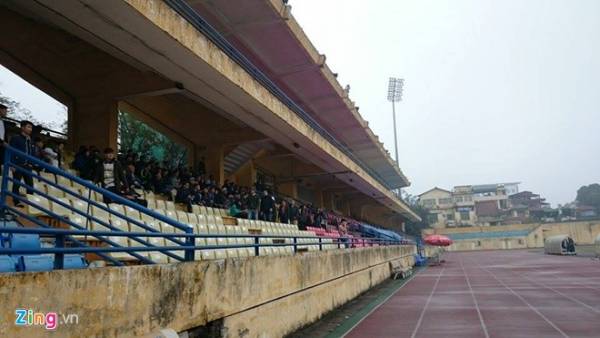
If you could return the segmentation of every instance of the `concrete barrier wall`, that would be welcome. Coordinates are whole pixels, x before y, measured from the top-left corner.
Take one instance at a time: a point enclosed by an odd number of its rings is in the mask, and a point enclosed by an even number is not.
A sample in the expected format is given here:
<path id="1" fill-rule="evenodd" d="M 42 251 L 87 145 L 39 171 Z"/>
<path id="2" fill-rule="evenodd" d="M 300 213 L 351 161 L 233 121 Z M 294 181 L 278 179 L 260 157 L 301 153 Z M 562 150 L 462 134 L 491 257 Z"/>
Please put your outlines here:
<path id="1" fill-rule="evenodd" d="M 179 332 L 268 303 L 319 285 L 323 285 L 343 277 L 362 279 L 360 272 L 364 272 L 376 267 L 377 275 L 388 262 L 415 253 L 414 245 L 305 253 L 301 255 L 274 257 L 258 257 L 172 264 L 32 273 L 0 274 L 0 337 L 45 337 L 52 333 L 40 327 L 15 326 L 15 309 L 31 309 L 36 312 L 56 312 L 60 314 L 77 314 L 80 319 L 78 325 L 59 325 L 56 333 L 61 337 L 118 337 L 142 335 L 161 328 L 172 328 Z M 340 299 L 352 296 L 353 291 L 344 294 Z M 379 281 L 380 277 L 372 277 L 371 284 Z M 310 318 L 301 313 L 297 313 L 298 318 Z M 298 322 L 288 327 L 307 324 Z"/>
<path id="2" fill-rule="evenodd" d="M 536 248 L 543 248 L 545 239 L 551 236 L 562 234 L 566 234 L 572 237 L 577 245 L 590 245 L 594 243 L 594 239 L 600 234 L 600 221 L 584 221 L 582 222 L 541 223 L 521 225 L 512 225 L 488 227 L 466 227 L 458 229 L 439 229 L 440 234 L 489 232 L 498 231 L 525 230 L 529 228 L 533 230 L 526 236 L 499 238 L 478 238 L 463 240 L 457 240 L 447 249 L 451 251 L 488 250 L 513 249 Z"/>
<path id="3" fill-rule="evenodd" d="M 588 222 L 577 222 L 553 223 L 543 224 L 537 228 L 529 235 L 528 239 L 530 247 L 543 247 L 545 239 L 551 236 L 562 234 L 566 234 L 573 238 L 576 244 L 583 245 L 590 245 L 594 243 L 594 239 L 600 234 L 600 221 L 590 221 Z"/>
<path id="4" fill-rule="evenodd" d="M 443 252 L 445 249 L 442 248 L 437 246 L 425 245 L 424 248 L 424 253 L 425 257 L 433 257 Z"/>
<path id="5" fill-rule="evenodd" d="M 266 304 L 262 306 L 230 316 L 224 318 L 221 329 L 221 337 L 281 337 L 317 320 L 324 314 L 343 304 L 390 277 L 390 269 L 388 263 L 384 263 L 300 292 Z"/>
<path id="6" fill-rule="evenodd" d="M 469 240 L 456 240 L 452 245 L 448 247 L 448 251 L 461 251 L 484 250 L 494 250 L 517 249 L 523 249 L 528 248 L 528 240 L 526 236 L 520 237 L 498 238 L 467 239 Z"/>
<path id="7" fill-rule="evenodd" d="M 462 233 L 485 232 L 508 231 L 529 230 L 533 229 L 542 224 L 540 223 L 533 223 L 529 224 L 514 224 L 495 226 L 483 226 L 461 227 L 451 228 L 425 229 L 423 234 L 449 234 Z"/>

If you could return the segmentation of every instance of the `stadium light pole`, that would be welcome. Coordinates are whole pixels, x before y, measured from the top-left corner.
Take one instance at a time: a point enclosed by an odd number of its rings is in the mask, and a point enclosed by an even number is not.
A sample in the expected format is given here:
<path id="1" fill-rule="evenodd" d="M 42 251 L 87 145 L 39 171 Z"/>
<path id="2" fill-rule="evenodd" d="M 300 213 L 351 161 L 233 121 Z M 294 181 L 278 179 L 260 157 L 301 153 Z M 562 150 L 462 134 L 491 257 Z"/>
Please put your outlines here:
<path id="1" fill-rule="evenodd" d="M 395 107 L 395 102 L 401 101 L 403 92 L 404 79 L 389 77 L 388 94 L 388 101 L 392 102 L 393 120 L 394 139 L 395 157 L 396 163 L 398 166 L 398 157 L 397 134 L 396 118 Z"/>

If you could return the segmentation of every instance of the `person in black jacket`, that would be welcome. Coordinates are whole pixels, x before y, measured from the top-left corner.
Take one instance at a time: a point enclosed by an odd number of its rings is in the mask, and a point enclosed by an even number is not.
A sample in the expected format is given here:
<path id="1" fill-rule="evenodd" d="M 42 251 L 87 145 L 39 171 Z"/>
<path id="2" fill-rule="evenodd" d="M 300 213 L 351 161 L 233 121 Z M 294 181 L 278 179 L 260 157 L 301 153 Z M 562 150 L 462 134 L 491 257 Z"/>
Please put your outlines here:
<path id="1" fill-rule="evenodd" d="M 270 193 L 266 189 L 263 193 L 263 197 L 261 198 L 260 207 L 261 219 L 265 221 L 273 221 L 274 211 L 274 198 L 268 194 Z"/>
<path id="2" fill-rule="evenodd" d="M 12 158 L 13 164 L 21 168 L 11 167 L 15 181 L 12 190 L 13 194 L 18 195 L 20 185 L 16 182 L 24 181 L 29 186 L 33 186 L 33 181 L 31 175 L 32 165 L 25 157 L 14 154 Z M 28 155 L 32 155 L 33 151 L 31 136 L 33 128 L 33 123 L 24 119 L 20 124 L 21 129 L 21 133 L 10 138 L 10 146 Z M 23 204 L 13 197 L 14 204 L 18 207 L 23 207 Z M 27 194 L 32 194 L 33 192 L 31 189 L 27 189 Z"/>
<path id="3" fill-rule="evenodd" d="M 298 224 L 299 211 L 297 206 L 296 205 L 294 200 L 293 199 L 290 203 L 289 208 L 289 219 L 291 224 Z"/>
<path id="4" fill-rule="evenodd" d="M 290 210 L 285 200 L 282 200 L 280 205 L 279 208 L 279 222 L 282 223 L 288 224 L 290 220 Z"/>
<path id="5" fill-rule="evenodd" d="M 250 194 L 247 198 L 248 218 L 252 220 L 256 220 L 258 219 L 259 211 L 260 197 L 256 194 L 256 190 L 252 189 Z"/>
<path id="6" fill-rule="evenodd" d="M 99 162 L 94 169 L 93 180 L 95 183 L 112 192 L 119 195 L 123 194 L 125 189 L 124 180 L 124 171 L 120 163 L 115 160 L 115 155 L 113 149 L 107 147 L 104 152 L 104 160 Z M 108 198 L 104 196 L 104 202 L 109 203 L 113 202 Z"/>

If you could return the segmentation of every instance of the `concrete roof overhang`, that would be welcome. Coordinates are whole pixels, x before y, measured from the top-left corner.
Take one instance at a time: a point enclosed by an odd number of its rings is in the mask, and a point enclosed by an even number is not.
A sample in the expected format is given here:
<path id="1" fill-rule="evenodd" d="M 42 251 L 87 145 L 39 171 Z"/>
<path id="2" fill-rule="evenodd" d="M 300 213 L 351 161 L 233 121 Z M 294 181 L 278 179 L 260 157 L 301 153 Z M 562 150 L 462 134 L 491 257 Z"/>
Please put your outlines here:
<path id="1" fill-rule="evenodd" d="M 188 4 L 259 68 L 289 96 L 365 163 L 378 173 L 388 187 L 392 189 L 408 186 L 410 183 L 363 118 L 326 63 L 325 56 L 318 52 L 290 12 L 291 7 L 286 5 L 280 0 L 246 0 L 242 2 L 228 1 L 186 0 Z"/>
<path id="2" fill-rule="evenodd" d="M 182 84 L 187 91 L 234 117 L 326 171 L 333 173 L 347 172 L 335 176 L 408 219 L 420 219 L 410 208 L 348 158 L 336 151 L 334 146 L 326 142 L 312 129 L 306 125 L 263 87 L 183 18 L 161 1 L 124 0 L 120 1 L 66 0 L 59 1 L 40 0 L 31 2 L 9 1 L 4 3 L 37 20 L 51 24 L 79 37 L 85 41 L 130 64 L 142 65 L 168 79 Z"/>

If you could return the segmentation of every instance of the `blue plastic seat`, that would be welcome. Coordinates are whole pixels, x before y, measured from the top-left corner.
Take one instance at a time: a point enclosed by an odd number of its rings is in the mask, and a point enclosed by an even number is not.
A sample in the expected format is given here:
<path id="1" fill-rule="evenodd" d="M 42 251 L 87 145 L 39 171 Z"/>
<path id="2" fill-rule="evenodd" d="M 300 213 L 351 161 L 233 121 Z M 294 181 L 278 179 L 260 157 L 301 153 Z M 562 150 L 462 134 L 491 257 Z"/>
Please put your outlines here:
<path id="1" fill-rule="evenodd" d="M 54 260 L 52 256 L 44 255 L 26 255 L 22 256 L 19 256 L 18 260 L 18 264 L 17 266 L 19 271 L 49 271 L 53 270 L 54 264 Z"/>
<path id="2" fill-rule="evenodd" d="M 40 249 L 40 240 L 39 235 L 35 234 L 19 234 L 15 233 L 10 235 L 9 243 L 10 247 L 14 249 Z"/>
<path id="3" fill-rule="evenodd" d="M 0 228 L 5 227 L 19 227 L 20 225 L 15 221 L 10 221 L 0 220 Z"/>
<path id="4" fill-rule="evenodd" d="M 7 247 L 9 246 L 10 234 L 8 233 L 2 233 L 1 230 L 2 228 L 19 227 L 19 224 L 14 221 L 10 221 L 0 220 L 0 247 Z"/>
<path id="5" fill-rule="evenodd" d="M 87 264 L 83 256 L 76 254 L 72 254 L 70 255 L 65 255 L 64 258 L 64 269 L 82 269 L 87 268 Z"/>
<path id="6" fill-rule="evenodd" d="M 0 272 L 15 272 L 16 270 L 16 264 L 13 258 L 9 256 L 0 256 Z"/>
<path id="7" fill-rule="evenodd" d="M 424 257 L 419 256 L 421 255 L 416 254 L 414 255 L 415 259 L 415 265 L 418 266 L 426 266 L 427 264 L 427 259 Z"/>

